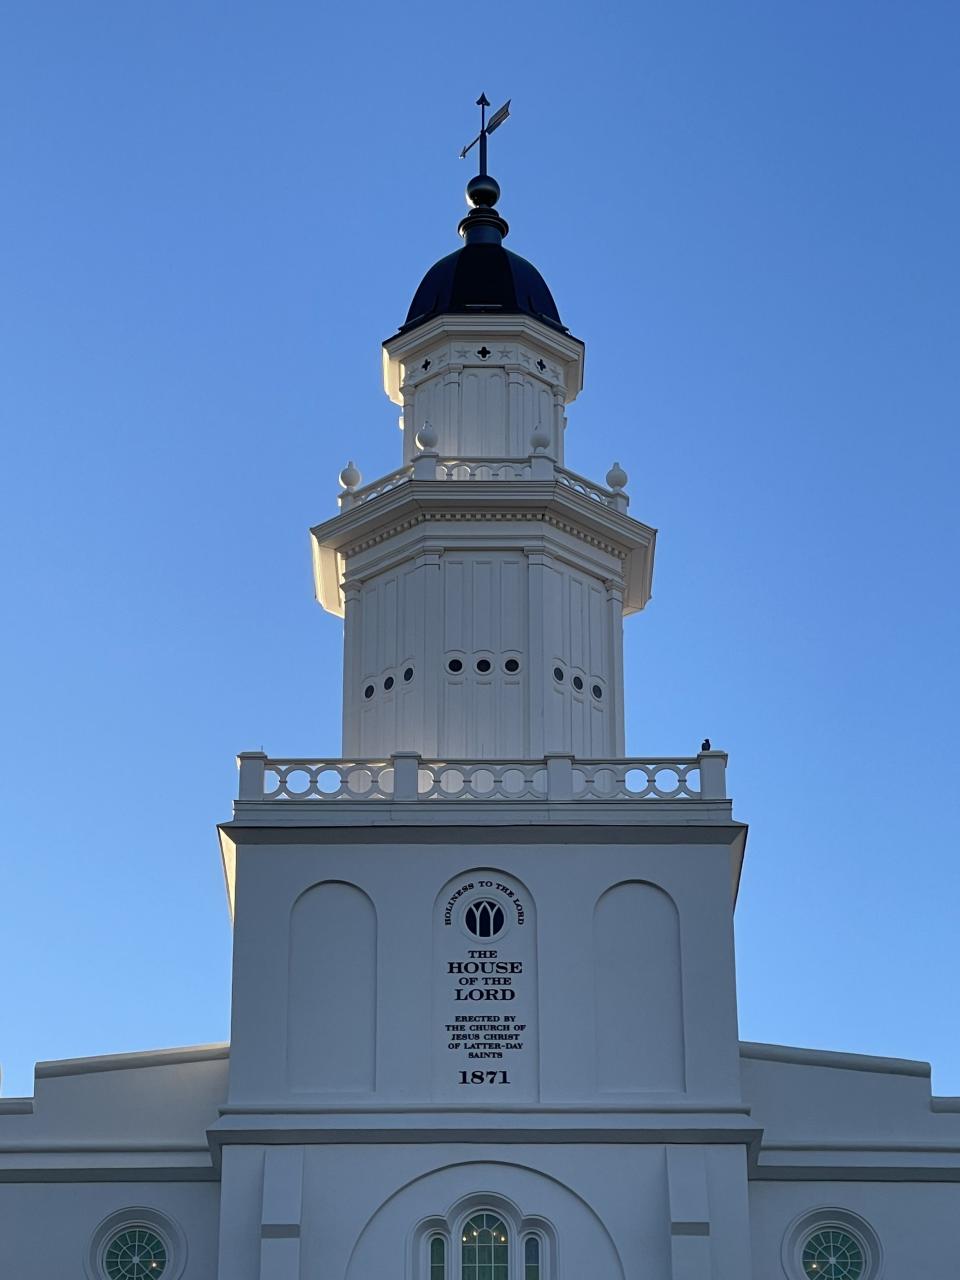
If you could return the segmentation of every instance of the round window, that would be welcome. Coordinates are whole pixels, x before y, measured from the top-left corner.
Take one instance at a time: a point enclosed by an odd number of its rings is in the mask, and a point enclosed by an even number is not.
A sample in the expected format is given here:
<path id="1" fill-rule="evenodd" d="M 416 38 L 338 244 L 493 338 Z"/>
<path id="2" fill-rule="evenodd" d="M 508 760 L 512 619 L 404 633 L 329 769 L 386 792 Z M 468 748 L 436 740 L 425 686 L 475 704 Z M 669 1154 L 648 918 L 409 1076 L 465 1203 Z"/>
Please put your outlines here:
<path id="1" fill-rule="evenodd" d="M 368 684 L 364 689 L 364 698 L 368 700 L 372 698 L 375 692 L 375 688 L 373 684 Z"/>
<path id="2" fill-rule="evenodd" d="M 468 905 L 464 915 L 464 924 L 468 932 L 477 938 L 490 939 L 500 934 L 505 924 L 505 916 L 502 906 L 494 899 L 478 899 Z"/>
<path id="3" fill-rule="evenodd" d="M 480 658 L 476 664 L 476 669 L 478 673 L 485 674 L 491 670 L 492 665 L 489 659 L 485 658 Z"/>
<path id="4" fill-rule="evenodd" d="M 504 664 L 505 671 L 511 674 L 518 672 L 520 668 L 520 662 L 515 658 L 508 658 Z"/>
<path id="5" fill-rule="evenodd" d="M 414 673 L 413 667 L 406 667 L 403 673 L 403 678 L 404 682 L 409 682 L 413 679 Z"/>
<path id="6" fill-rule="evenodd" d="M 602 687 L 598 684 L 594 684 L 592 687 L 592 693 L 594 698 L 598 700 L 602 699 L 603 695 L 603 691 Z"/>
<path id="7" fill-rule="evenodd" d="M 813 1280 L 861 1280 L 864 1270 L 864 1252 L 860 1243 L 850 1232 L 838 1227 L 825 1227 L 813 1232 L 805 1241 L 802 1252 L 802 1265 L 805 1275 Z"/>
<path id="8" fill-rule="evenodd" d="M 103 1268 L 109 1280 L 145 1280 L 149 1277 L 158 1278 L 162 1276 L 167 1266 L 167 1247 L 162 1238 L 151 1228 L 140 1225 L 133 1225 L 125 1228 L 113 1235 L 106 1245 L 103 1256 Z"/>
<path id="9" fill-rule="evenodd" d="M 462 671 L 463 667 L 462 659 L 457 658 L 451 658 L 448 663 L 448 670 L 452 673 L 458 673 Z"/>
<path id="10" fill-rule="evenodd" d="M 564 670 L 558 666 L 553 669 L 553 674 L 555 681 L 562 682 L 564 678 Z"/>
<path id="11" fill-rule="evenodd" d="M 579 675 L 575 675 L 572 680 L 572 683 L 575 690 L 582 691 L 584 687 L 584 681 Z"/>
<path id="12" fill-rule="evenodd" d="M 882 1246 L 875 1230 L 859 1215 L 846 1208 L 826 1206 L 805 1211 L 788 1227 L 783 1239 L 781 1257 L 785 1274 L 793 1280 L 877 1280 L 882 1270 Z"/>
<path id="13" fill-rule="evenodd" d="M 384 681 L 384 689 L 389 692 L 394 686 L 395 681 L 393 675 L 387 677 Z"/>
<path id="14" fill-rule="evenodd" d="M 183 1232 L 176 1222 L 165 1214 L 148 1206 L 128 1206 L 113 1212 L 100 1222 L 93 1234 L 84 1261 L 84 1275 L 87 1280 L 180 1280 L 185 1267 L 187 1248 Z"/>

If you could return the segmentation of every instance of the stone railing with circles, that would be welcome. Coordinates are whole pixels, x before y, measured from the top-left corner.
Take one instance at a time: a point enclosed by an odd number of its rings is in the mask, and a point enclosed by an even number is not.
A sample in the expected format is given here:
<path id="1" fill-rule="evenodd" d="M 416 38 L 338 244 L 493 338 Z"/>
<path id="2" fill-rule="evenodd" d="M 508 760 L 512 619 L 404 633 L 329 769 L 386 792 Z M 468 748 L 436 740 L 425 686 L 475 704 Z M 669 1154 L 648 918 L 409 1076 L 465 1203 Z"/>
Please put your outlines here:
<path id="1" fill-rule="evenodd" d="M 497 460 L 474 458 L 462 458 L 458 459 L 439 459 L 436 464 L 437 480 L 508 480 L 531 479 L 532 471 L 530 459 L 509 459 Z"/>
<path id="2" fill-rule="evenodd" d="M 573 787 L 575 799 L 701 799 L 700 757 L 684 760 L 661 758 L 646 760 L 609 760 L 573 761 Z"/>
<path id="3" fill-rule="evenodd" d="M 341 759 L 319 760 L 272 759 L 257 754 L 257 759 L 262 767 L 262 791 L 256 798 L 268 801 L 314 800 L 342 801 L 347 800 L 393 800 L 394 770 L 392 760 L 347 760 Z M 242 794 L 244 761 L 250 761 L 250 755 L 240 756 Z"/>
<path id="4" fill-rule="evenodd" d="M 385 760 L 316 760 L 272 759 L 260 752 L 239 755 L 239 801 L 272 802 L 410 802 L 437 803 L 463 801 L 544 802 L 676 801 L 725 800 L 726 753 L 710 750 L 688 758 L 666 758 L 585 760 L 559 755 L 524 761 L 430 761 L 414 753 L 398 753 Z"/>
<path id="5" fill-rule="evenodd" d="M 546 800 L 548 796 L 547 775 L 544 761 L 516 762 L 479 761 L 467 762 L 453 761 L 445 762 L 420 760 L 418 764 L 418 800 Z"/>
<path id="6" fill-rule="evenodd" d="M 366 503 L 396 488 L 409 480 L 486 481 L 495 480 L 552 480 L 592 501 L 619 511 L 626 511 L 629 501 L 623 489 L 627 476 L 616 463 L 606 477 L 613 488 L 606 488 L 560 466 L 545 454 L 532 454 L 526 458 L 442 458 L 431 450 L 421 450 L 412 462 L 390 473 L 374 483 L 361 487 L 361 475 L 352 462 L 341 472 L 340 481 L 344 491 L 339 498 L 340 508 L 345 509 Z"/>

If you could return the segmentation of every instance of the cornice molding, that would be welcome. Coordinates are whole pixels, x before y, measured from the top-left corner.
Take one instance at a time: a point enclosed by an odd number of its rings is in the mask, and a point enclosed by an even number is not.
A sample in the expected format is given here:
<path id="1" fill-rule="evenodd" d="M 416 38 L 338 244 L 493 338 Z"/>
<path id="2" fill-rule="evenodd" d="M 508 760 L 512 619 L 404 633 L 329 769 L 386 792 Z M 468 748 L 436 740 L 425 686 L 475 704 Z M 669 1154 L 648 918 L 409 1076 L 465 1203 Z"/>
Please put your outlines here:
<path id="1" fill-rule="evenodd" d="M 559 482 L 534 480 L 441 482 L 411 480 L 400 483 L 362 504 L 350 508 L 312 528 L 316 595 L 323 608 L 341 617 L 343 613 L 342 583 L 345 559 L 363 553 L 413 529 L 431 524 L 546 525 L 611 557 L 624 566 L 624 614 L 641 610 L 651 596 L 656 530 Z"/>

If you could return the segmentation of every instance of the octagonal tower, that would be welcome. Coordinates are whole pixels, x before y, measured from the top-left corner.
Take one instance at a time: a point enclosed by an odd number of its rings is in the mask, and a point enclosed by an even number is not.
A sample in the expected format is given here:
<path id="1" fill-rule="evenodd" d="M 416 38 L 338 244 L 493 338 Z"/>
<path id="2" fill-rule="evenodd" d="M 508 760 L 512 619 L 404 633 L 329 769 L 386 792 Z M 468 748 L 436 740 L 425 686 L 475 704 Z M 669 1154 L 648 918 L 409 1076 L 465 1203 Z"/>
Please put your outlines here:
<path id="1" fill-rule="evenodd" d="M 316 589 L 322 606 L 345 619 L 343 751 L 358 757 L 381 757 L 400 751 L 469 758 L 537 758 L 553 752 L 600 758 L 624 753 L 622 617 L 644 607 L 651 592 L 655 531 L 627 515 L 626 476 L 616 463 L 600 485 L 564 468 L 565 410 L 582 388 L 584 344 L 565 328 L 552 294 L 535 266 L 502 246 L 509 227 L 495 207 L 500 188 L 483 174 L 468 184 L 469 213 L 459 222 L 464 245 L 432 266 L 419 284 L 402 327 L 383 344 L 384 387 L 402 409 L 403 459 L 400 469 L 366 487 L 352 462 L 342 474 L 341 514 L 313 529 Z"/>

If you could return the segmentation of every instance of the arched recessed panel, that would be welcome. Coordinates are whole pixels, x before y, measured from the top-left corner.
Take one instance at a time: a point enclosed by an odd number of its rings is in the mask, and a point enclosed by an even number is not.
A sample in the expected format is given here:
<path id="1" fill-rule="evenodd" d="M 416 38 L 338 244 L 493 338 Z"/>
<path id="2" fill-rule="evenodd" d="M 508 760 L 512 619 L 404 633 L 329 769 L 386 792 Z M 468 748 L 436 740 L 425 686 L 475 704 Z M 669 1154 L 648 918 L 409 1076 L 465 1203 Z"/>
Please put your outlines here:
<path id="1" fill-rule="evenodd" d="M 540 1269 L 538 1280 L 562 1280 L 560 1276 L 588 1280 L 624 1280 L 624 1268 L 615 1242 L 595 1208 L 570 1187 L 538 1169 L 505 1161 L 485 1162 L 464 1161 L 438 1165 L 390 1192 L 361 1229 L 344 1274 L 344 1280 L 367 1280 L 384 1275 L 423 1280 L 430 1275 L 432 1238 L 445 1237 L 448 1276 L 463 1280 L 462 1262 L 473 1263 L 473 1257 L 462 1258 L 461 1250 L 476 1228 L 485 1257 L 478 1259 L 483 1280 L 493 1280 L 494 1248 L 506 1245 L 510 1280 L 526 1280 L 525 1265 Z M 477 1219 L 500 1221 L 503 1229 L 482 1239 Z M 406 1266 L 394 1260 L 400 1239 L 406 1240 Z M 564 1257 L 562 1274 L 559 1265 L 559 1253 Z M 538 1247 L 527 1246 L 532 1237 Z"/>
<path id="2" fill-rule="evenodd" d="M 306 891 L 295 903 L 291 918 L 287 1022 L 287 1062 L 289 1083 L 294 1090 L 345 1093 L 372 1092 L 375 1086 L 375 1057 L 377 998 L 377 927 L 373 902 L 358 888 L 343 882 L 325 882 Z"/>
<path id="3" fill-rule="evenodd" d="M 601 1092 L 676 1091 L 684 1089 L 683 1019 L 679 917 L 674 902 L 663 890 L 645 882 L 628 882 L 613 887 L 600 898 L 595 910 L 594 930 L 598 1079 Z"/>
<path id="4" fill-rule="evenodd" d="M 518 879 L 490 868 L 469 870 L 446 882 L 435 899 L 433 922 L 433 1098 L 468 1106 L 490 1106 L 537 1100 L 539 1088 L 539 1061 L 536 908 L 529 891 Z"/>

